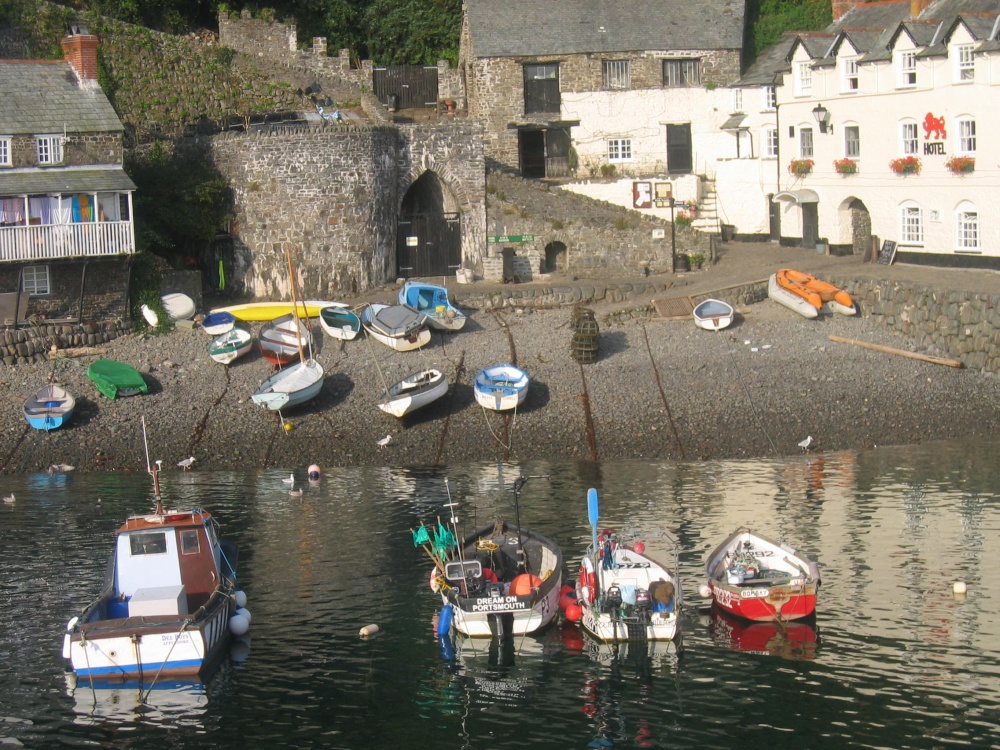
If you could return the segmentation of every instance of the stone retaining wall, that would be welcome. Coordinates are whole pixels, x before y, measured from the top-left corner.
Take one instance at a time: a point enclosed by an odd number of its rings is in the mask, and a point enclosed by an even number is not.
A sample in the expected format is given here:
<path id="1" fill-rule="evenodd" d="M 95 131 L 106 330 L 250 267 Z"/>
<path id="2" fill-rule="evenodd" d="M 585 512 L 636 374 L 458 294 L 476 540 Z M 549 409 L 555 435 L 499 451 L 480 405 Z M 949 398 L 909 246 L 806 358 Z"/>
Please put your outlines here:
<path id="1" fill-rule="evenodd" d="M 113 340 L 131 330 L 131 323 L 120 319 L 106 322 L 65 325 L 34 325 L 17 329 L 9 328 L 0 330 L 0 354 L 4 364 L 9 366 L 47 361 L 48 353 L 53 347 L 59 349 L 75 347 L 86 347 L 98 346 Z"/>

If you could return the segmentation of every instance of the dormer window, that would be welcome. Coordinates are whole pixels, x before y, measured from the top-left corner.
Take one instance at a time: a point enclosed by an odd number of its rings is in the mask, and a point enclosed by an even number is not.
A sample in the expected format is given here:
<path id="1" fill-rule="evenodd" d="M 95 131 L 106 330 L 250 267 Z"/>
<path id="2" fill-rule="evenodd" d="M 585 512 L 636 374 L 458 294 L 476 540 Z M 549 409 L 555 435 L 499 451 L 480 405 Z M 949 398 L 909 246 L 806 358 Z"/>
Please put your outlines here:
<path id="1" fill-rule="evenodd" d="M 777 104 L 776 91 L 776 87 L 772 85 L 764 87 L 762 92 L 763 102 L 763 109 L 766 111 L 772 111 L 776 109 Z"/>
<path id="2" fill-rule="evenodd" d="M 956 59 L 956 80 L 960 82 L 969 82 L 974 80 L 975 76 L 975 66 L 973 45 L 969 44 L 962 44 L 953 48 Z"/>
<path id="3" fill-rule="evenodd" d="M 805 95 L 811 93 L 812 84 L 811 65 L 809 62 L 800 62 L 795 64 L 795 91 L 797 95 Z"/>
<path id="4" fill-rule="evenodd" d="M 59 164 L 63 160 L 61 136 L 49 135 L 49 136 L 36 136 L 36 151 L 37 161 L 38 165 Z"/>
<path id="5" fill-rule="evenodd" d="M 858 66 L 857 56 L 842 59 L 842 91 L 847 92 L 857 91 L 859 87 Z"/>
<path id="6" fill-rule="evenodd" d="M 913 51 L 905 51 L 900 53 L 899 58 L 899 85 L 905 87 L 916 85 L 917 76 L 916 69 L 916 53 Z"/>

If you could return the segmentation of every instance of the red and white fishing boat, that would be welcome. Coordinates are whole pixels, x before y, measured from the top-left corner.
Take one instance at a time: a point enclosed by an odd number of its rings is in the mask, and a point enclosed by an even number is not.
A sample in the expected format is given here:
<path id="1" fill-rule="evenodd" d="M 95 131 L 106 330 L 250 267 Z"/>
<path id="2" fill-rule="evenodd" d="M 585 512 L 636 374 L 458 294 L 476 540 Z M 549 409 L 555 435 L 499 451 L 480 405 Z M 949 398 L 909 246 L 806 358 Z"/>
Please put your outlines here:
<path id="1" fill-rule="evenodd" d="M 69 619 L 64 637 L 63 654 L 78 678 L 86 678 L 89 682 L 125 679 L 153 683 L 161 679 L 203 675 L 222 655 L 231 635 L 246 634 L 251 617 L 244 607 L 246 596 L 236 588 L 236 548 L 235 544 L 218 539 L 216 520 L 206 510 L 165 510 L 158 494 L 158 467 L 152 468 L 156 506 L 147 514 L 129 517 L 116 533 L 115 545 L 101 592 L 80 614 Z"/>
<path id="2" fill-rule="evenodd" d="M 746 528 L 739 528 L 715 549 L 706 560 L 707 584 L 700 589 L 703 596 L 710 597 L 720 609 L 747 620 L 763 622 L 797 620 L 815 614 L 817 593 L 820 582 L 819 566 L 811 558 L 787 545 L 760 535 Z"/>

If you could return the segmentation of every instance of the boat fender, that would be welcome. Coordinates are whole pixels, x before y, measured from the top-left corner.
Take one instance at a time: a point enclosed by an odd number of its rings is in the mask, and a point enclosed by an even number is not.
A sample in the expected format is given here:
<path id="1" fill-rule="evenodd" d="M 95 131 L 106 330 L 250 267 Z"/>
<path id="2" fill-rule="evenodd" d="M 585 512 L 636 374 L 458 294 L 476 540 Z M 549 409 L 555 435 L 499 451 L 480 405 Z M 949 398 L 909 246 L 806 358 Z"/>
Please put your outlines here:
<path id="1" fill-rule="evenodd" d="M 453 608 L 451 604 L 444 604 L 438 618 L 437 632 L 438 636 L 443 637 L 447 636 L 450 632 L 453 618 Z"/>
<path id="2" fill-rule="evenodd" d="M 456 654 L 454 644 L 450 636 L 439 636 L 439 644 L 441 657 L 444 662 L 454 662 L 456 658 Z"/>
<path id="3" fill-rule="evenodd" d="M 249 629 L 249 623 L 245 617 L 237 614 L 230 618 L 229 623 L 229 629 L 232 634 L 238 637 L 247 633 Z"/>
<path id="4" fill-rule="evenodd" d="M 431 589 L 434 593 L 439 593 L 441 588 L 439 578 L 439 573 L 437 568 L 435 568 L 430 571 L 429 585 Z"/>
<path id="5" fill-rule="evenodd" d="M 240 590 L 236 590 L 234 594 L 234 601 L 237 608 L 245 608 L 247 603 L 247 597 L 244 591 Z"/>
<path id="6" fill-rule="evenodd" d="M 69 632 L 65 632 L 64 637 L 62 651 L 62 655 L 65 660 L 70 660 L 71 656 L 71 636 Z"/>
<path id="7" fill-rule="evenodd" d="M 367 638 L 372 636 L 376 634 L 380 631 L 380 627 L 376 624 L 371 624 L 361 627 L 359 631 L 359 636 L 363 638 Z"/>
<path id="8" fill-rule="evenodd" d="M 252 614 L 244 607 L 236 609 L 235 616 L 243 616 L 247 621 L 248 628 L 252 621 Z"/>

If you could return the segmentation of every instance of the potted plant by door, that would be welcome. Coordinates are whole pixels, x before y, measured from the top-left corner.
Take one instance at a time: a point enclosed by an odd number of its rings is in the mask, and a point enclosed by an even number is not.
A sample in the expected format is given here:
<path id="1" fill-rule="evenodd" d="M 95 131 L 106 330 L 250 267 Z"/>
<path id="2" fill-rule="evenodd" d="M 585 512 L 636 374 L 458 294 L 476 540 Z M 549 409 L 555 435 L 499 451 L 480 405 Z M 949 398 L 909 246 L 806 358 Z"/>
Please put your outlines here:
<path id="1" fill-rule="evenodd" d="M 699 270 L 701 269 L 704 259 L 703 255 L 699 253 L 688 253 L 688 260 L 691 267 L 692 268 Z"/>

